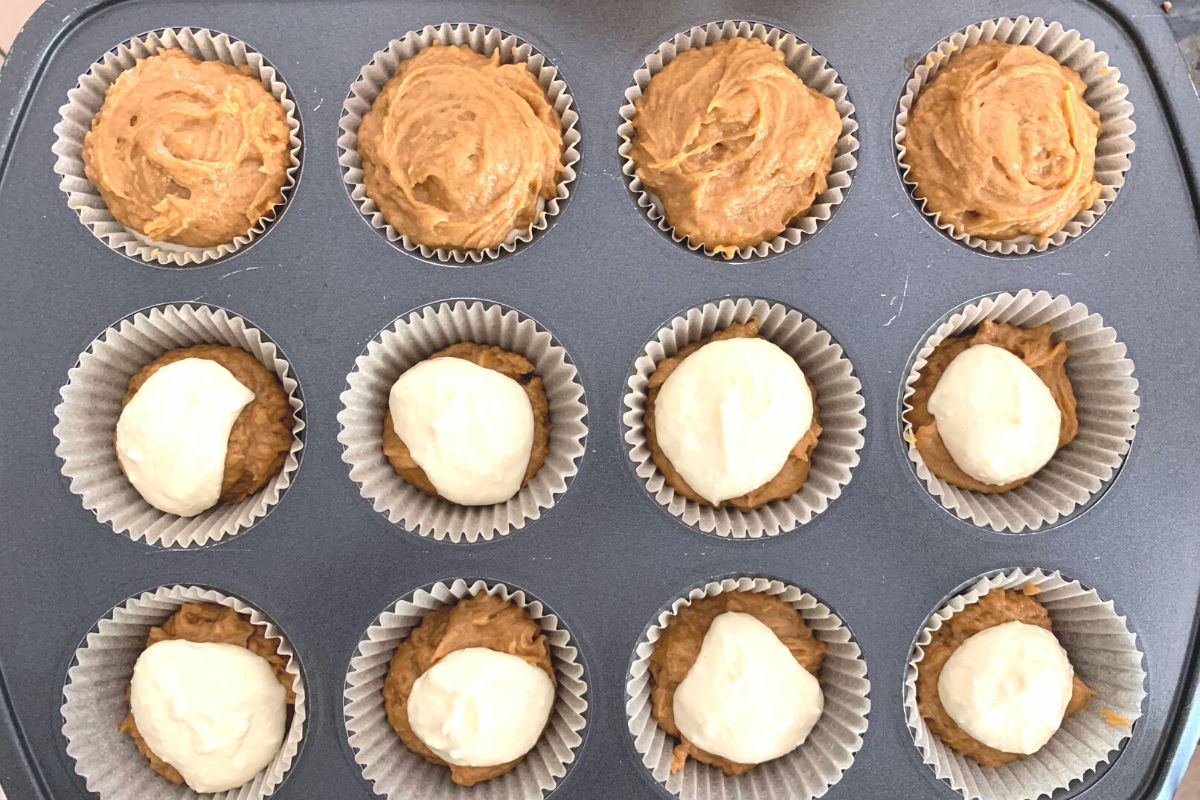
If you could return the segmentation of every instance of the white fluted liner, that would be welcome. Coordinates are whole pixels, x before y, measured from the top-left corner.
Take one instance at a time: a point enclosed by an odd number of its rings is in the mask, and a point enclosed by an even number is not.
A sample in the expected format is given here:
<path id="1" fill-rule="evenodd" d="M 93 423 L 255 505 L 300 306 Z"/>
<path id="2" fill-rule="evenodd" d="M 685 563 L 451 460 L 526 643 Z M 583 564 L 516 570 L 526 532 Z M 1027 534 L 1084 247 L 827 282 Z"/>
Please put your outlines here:
<path id="1" fill-rule="evenodd" d="M 1143 656 L 1124 616 L 1118 615 L 1112 601 L 1056 571 L 1013 569 L 987 573 L 928 617 L 918 635 L 905 673 L 904 704 L 908 727 L 925 762 L 933 768 L 936 775 L 969 800 L 1032 800 L 1076 784 L 1101 764 L 1112 760 L 1128 739 L 1145 701 Z M 1054 632 L 1077 673 L 1096 694 L 1084 710 L 1065 719 L 1060 729 L 1039 752 L 997 769 L 986 768 L 946 746 L 930 730 L 917 709 L 916 688 L 917 671 L 932 636 L 948 619 L 992 590 L 1009 589 L 1020 590 L 1028 584 L 1040 589 L 1035 598 L 1049 610 Z M 1113 725 L 1100 714 L 1102 708 L 1127 719 L 1130 725 Z"/>
<path id="2" fill-rule="evenodd" d="M 113 324 L 98 336 L 80 356 L 78 364 L 69 371 L 67 384 L 59 390 L 62 400 L 55 409 L 56 454 L 62 461 L 61 473 L 70 480 L 71 491 L 80 496 L 84 506 L 117 532 L 148 543 L 172 547 L 200 546 L 240 533 L 269 512 L 292 482 L 304 443 L 299 435 L 305 426 L 299 383 L 283 353 L 262 332 L 242 318 L 220 307 L 191 304 L 164 304 L 137 312 Z M 202 344 L 227 345 L 245 350 L 278 377 L 292 409 L 294 420 L 292 445 L 280 472 L 255 494 L 236 504 L 219 504 L 194 517 L 181 517 L 160 511 L 146 502 L 121 472 L 113 440 L 129 380 L 141 368 L 169 350 Z"/>
<path id="3" fill-rule="evenodd" d="M 425 306 L 398 319 L 370 342 L 347 378 L 347 389 L 341 394 L 342 408 L 337 417 L 341 427 L 338 438 L 344 448 L 342 458 L 350 467 L 350 478 L 360 485 L 360 494 L 393 523 L 439 540 L 475 542 L 519 530 L 553 506 L 577 471 L 587 434 L 587 409 L 578 373 L 563 347 L 534 320 L 513 309 L 490 302 L 455 300 Z M 487 506 L 463 506 L 425 494 L 398 476 L 382 450 L 382 425 L 388 410 L 390 388 L 402 373 L 439 350 L 461 341 L 494 346 L 528 357 L 541 377 L 549 406 L 550 425 L 549 452 L 543 466 L 515 496 L 504 503 Z"/>
<path id="4" fill-rule="evenodd" d="M 993 494 L 969 491 L 951 485 L 929 471 L 915 445 L 911 427 L 902 416 L 908 456 L 916 473 L 934 498 L 958 517 L 973 524 L 999 532 L 1035 531 L 1069 517 L 1098 494 L 1121 466 L 1133 440 L 1139 416 L 1138 380 L 1133 377 L 1133 364 L 1113 329 L 1105 326 L 1101 317 L 1065 296 L 1027 290 L 986 296 L 959 308 L 929 336 L 918 351 L 904 385 L 901 413 L 907 415 L 916 382 L 931 353 L 946 338 L 968 332 L 987 319 L 1026 328 L 1050 323 L 1055 341 L 1066 341 L 1070 347 L 1066 370 L 1077 400 L 1078 435 L 1064 447 L 1030 480 L 1014 490 Z"/>
<path id="5" fill-rule="evenodd" d="M 855 135 L 859 127 L 847 89 L 825 57 L 814 51 L 811 45 L 786 31 L 755 22 L 726 20 L 692 28 L 661 44 L 634 74 L 634 84 L 624 92 L 626 101 L 619 111 L 622 120 L 618 132 L 622 171 L 639 207 L 658 229 L 689 249 L 713 257 L 747 260 L 779 253 L 815 234 L 832 215 L 848 191 L 857 162 L 858 140 Z M 841 120 L 841 134 L 837 142 L 826 190 L 816 197 L 810 209 L 771 240 L 741 248 L 731 257 L 678 234 L 666 219 L 662 203 L 636 176 L 631 154 L 635 132 L 633 122 L 637 112 L 635 102 L 643 95 L 653 78 L 679 54 L 725 39 L 733 38 L 757 39 L 783 52 L 787 66 L 809 87 L 834 101 Z"/>
<path id="6" fill-rule="evenodd" d="M 536 598 L 521 589 L 503 583 L 458 579 L 436 583 L 397 602 L 368 628 L 351 661 L 344 692 L 344 715 L 349 742 L 366 779 L 372 783 L 375 792 L 391 800 L 423 800 L 427 798 L 486 800 L 539 800 L 558 785 L 572 764 L 581 745 L 588 704 L 584 670 L 577 647 L 565 624 Z M 498 596 L 525 610 L 548 638 L 556 677 L 556 699 L 546 729 L 536 745 L 513 771 L 470 788 L 452 784 L 448 768 L 433 765 L 407 748 L 387 720 L 382 689 L 395 650 L 428 613 L 483 593 Z"/>
<path id="7" fill-rule="evenodd" d="M 442 23 L 406 33 L 375 54 L 351 86 L 340 116 L 338 146 L 343 179 L 358 210 L 371 226 L 406 251 L 450 265 L 475 265 L 516 250 L 547 230 L 552 220 L 562 209 L 576 177 L 575 166 L 580 159 L 579 116 L 567 85 L 551 62 L 527 42 L 498 28 L 477 25 Z M 443 45 L 465 45 L 485 57 L 499 50 L 501 64 L 522 63 L 545 90 L 547 100 L 560 116 L 563 146 L 562 167 L 554 199 L 539 198 L 534 222 L 527 229 L 514 229 L 502 244 L 486 249 L 469 250 L 431 247 L 417 243 L 388 223 L 374 201 L 369 197 L 363 180 L 362 159 L 358 151 L 357 135 L 362 119 L 400 63 L 435 43 Z"/>
<path id="8" fill-rule="evenodd" d="M 265 614 L 242 600 L 205 587 L 172 585 L 134 596 L 105 616 L 77 651 L 63 690 L 62 731 L 67 741 L 66 753 L 74 759 L 76 772 L 85 779 L 88 790 L 107 800 L 261 800 L 271 795 L 292 766 L 304 733 L 307 712 L 305 687 L 297 656 L 283 633 Z M 230 607 L 262 629 L 267 637 L 279 641 L 278 653 L 287 659 L 287 672 L 292 676 L 295 701 L 281 750 L 264 770 L 243 786 L 220 793 L 197 793 L 185 785 L 176 786 L 153 771 L 149 762 L 137 749 L 131 738 L 117 730 L 129 710 L 127 691 L 137 659 L 145 649 L 149 628 L 162 624 L 186 602 L 211 603 Z"/>
<path id="9" fill-rule="evenodd" d="M 711 581 L 678 598 L 652 622 L 635 647 L 626 688 L 627 726 L 641 760 L 656 781 L 682 800 L 811 800 L 821 796 L 847 771 L 862 743 L 868 723 L 870 682 L 862 652 L 845 623 L 816 597 L 794 586 L 764 577 L 744 576 Z M 678 741 L 664 732 L 652 716 L 650 657 L 660 636 L 682 608 L 699 599 L 730 591 L 755 592 L 779 597 L 798 611 L 817 638 L 829 645 L 818 674 L 825 702 L 824 712 L 803 745 L 783 757 L 759 765 L 745 776 L 727 776 L 717 768 L 689 758 L 681 771 L 670 774 L 672 752 Z"/>
<path id="10" fill-rule="evenodd" d="M 68 93 L 68 102 L 59 109 L 61 120 L 53 127 L 56 138 L 51 150 L 58 157 L 53 170 L 61 176 L 60 188 L 66 193 L 69 207 L 77 211 L 81 222 L 99 239 L 119 253 L 161 266 L 185 267 L 204 264 L 236 252 L 264 233 L 280 215 L 297 182 L 300 165 L 301 135 L 299 115 L 288 88 L 273 66 L 267 63 L 261 54 L 243 42 L 226 34 L 202 28 L 166 28 L 129 39 L 103 55 Z M 113 217 L 96 187 L 86 177 L 82 155 L 84 139 L 104 101 L 107 90 L 122 72 L 164 49 L 180 49 L 199 60 L 217 60 L 235 67 L 248 66 L 265 88 L 283 107 L 290 132 L 290 163 L 282 190 L 283 199 L 251 229 L 231 242 L 213 247 L 192 247 L 166 242 L 157 242 L 125 226 Z"/>
<path id="11" fill-rule="evenodd" d="M 707 533 L 736 538 L 757 538 L 785 533 L 811 520 L 839 496 L 858 463 L 866 422 L 860 382 L 842 348 L 814 320 L 779 302 L 752 298 L 728 298 L 687 309 L 659 330 L 634 363 L 623 400 L 624 437 L 635 471 L 654 500 L 685 523 Z M 714 508 L 677 495 L 652 460 L 644 424 L 648 382 L 658 363 L 685 347 L 737 322 L 745 322 L 755 317 L 759 323 L 759 335 L 791 355 L 815 387 L 822 428 L 806 482 L 796 494 L 747 513 L 730 507 Z"/>
<path id="12" fill-rule="evenodd" d="M 1009 240 L 989 240 L 955 231 L 935 213 L 928 209 L 924 200 L 913 195 L 917 207 L 931 219 L 934 225 L 956 241 L 988 253 L 1007 255 L 1046 251 L 1079 236 L 1103 215 L 1123 185 L 1135 146 L 1133 136 L 1136 126 L 1132 118 L 1133 106 L 1127 99 L 1128 88 L 1120 82 L 1120 70 L 1110 66 L 1108 55 L 1074 29 L 1064 29 L 1060 23 L 1022 15 L 1014 18 L 1001 18 L 972 25 L 949 36 L 928 52 L 906 82 L 894 124 L 894 143 L 902 180 L 911 195 L 916 185 L 909 178 L 910 166 L 906 161 L 907 150 L 905 144 L 909 114 L 921 88 L 933 78 L 953 54 L 978 43 L 995 41 L 1033 46 L 1079 73 L 1087 86 L 1083 99 L 1099 114 L 1101 127 L 1095 154 L 1095 178 L 1102 186 L 1100 195 L 1091 208 L 1081 211 L 1061 230 L 1039 245 L 1036 236 L 1025 235 Z"/>

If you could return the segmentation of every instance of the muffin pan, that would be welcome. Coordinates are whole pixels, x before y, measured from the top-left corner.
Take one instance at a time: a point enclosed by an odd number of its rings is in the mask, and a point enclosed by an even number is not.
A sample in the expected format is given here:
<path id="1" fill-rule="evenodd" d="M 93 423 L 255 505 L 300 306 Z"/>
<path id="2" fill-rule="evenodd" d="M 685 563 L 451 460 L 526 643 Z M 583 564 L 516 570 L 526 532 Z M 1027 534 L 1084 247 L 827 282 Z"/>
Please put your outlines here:
<path id="1" fill-rule="evenodd" d="M 766 576 L 799 588 L 835 608 L 861 647 L 872 684 L 863 746 L 825 798 L 958 798 L 923 760 L 905 720 L 903 691 L 908 655 L 927 615 L 977 575 L 1014 567 L 1060 571 L 1115 602 L 1145 655 L 1147 697 L 1130 739 L 1107 766 L 1054 797 L 1123 798 L 1162 797 L 1195 742 L 1200 712 L 1191 715 L 1200 656 L 1197 474 L 1200 469 L 1200 379 L 1195 368 L 1200 288 L 1200 109 L 1157 3 L 1135 0 L 908 4 L 902 13 L 877 0 L 830 4 L 665 0 L 652 8 L 629 2 L 488 4 L 476 0 L 334 3 L 83 0 L 43 6 L 18 39 L 0 85 L 0 236 L 10 255 L 0 283 L 3 320 L 0 500 L 5 516 L 0 544 L 0 781 L 13 799 L 89 796 L 63 735 L 63 690 L 75 650 L 100 619 L 129 598 L 164 585 L 208 586 L 259 609 L 285 632 L 302 665 L 307 694 L 304 738 L 275 798 L 372 797 L 347 736 L 345 682 L 362 634 L 384 610 L 424 586 L 476 578 L 522 588 L 566 619 L 586 675 L 586 727 L 555 798 L 670 798 L 641 762 L 624 712 L 630 663 L 650 620 L 690 588 L 731 574 Z M 272 512 L 237 537 L 201 547 L 170 549 L 115 535 L 73 495 L 55 452 L 54 408 L 69 371 L 96 333 L 139 309 L 164 303 L 213 305 L 251 320 L 279 346 L 303 383 L 306 424 L 303 462 Z M 338 416 L 348 377 L 371 338 L 409 310 L 449 298 L 479 298 L 517 310 L 551 331 L 577 369 L 588 405 L 586 451 L 555 506 L 514 535 L 454 546 L 411 532 L 371 508 L 343 463 Z M 106 50 L 146 32 L 184 24 L 225 32 L 263 54 L 285 79 L 301 120 L 304 164 L 284 213 L 253 246 L 204 266 L 168 270 L 123 257 L 90 234 L 59 189 L 51 146 L 66 94 Z M 394 37 L 446 22 L 476 21 L 515 35 L 545 56 L 570 88 L 582 133 L 570 199 L 550 228 L 513 254 L 462 271 L 397 250 L 364 221 L 343 183 L 337 144 L 343 103 L 363 66 Z M 822 513 L 778 536 L 748 542 L 706 536 L 663 513 L 635 474 L 620 420 L 631 365 L 666 318 L 723 296 L 771 299 L 811 314 L 842 348 L 862 386 L 865 442 L 851 480 Z M 1067 524 L 1019 537 L 982 529 L 944 512 L 913 474 L 895 421 L 913 348 L 946 311 L 985 294 L 1023 289 L 1064 295 L 1102 317 L 1129 349 L 1141 403 L 1134 446 L 1100 498 Z M 900 181 L 892 136 L 897 104 L 914 67 L 934 44 L 980 20 L 1034 14 L 1079 31 L 1110 56 L 1134 107 L 1136 152 L 1120 194 L 1087 234 L 1040 255 L 1001 259 L 960 246 L 927 224 Z M 854 101 L 858 163 L 843 204 L 817 232 L 781 253 L 740 265 L 691 253 L 648 224 L 621 171 L 618 109 L 646 57 L 681 32 L 724 19 L 749 19 L 793 33 L 830 60 Z"/>

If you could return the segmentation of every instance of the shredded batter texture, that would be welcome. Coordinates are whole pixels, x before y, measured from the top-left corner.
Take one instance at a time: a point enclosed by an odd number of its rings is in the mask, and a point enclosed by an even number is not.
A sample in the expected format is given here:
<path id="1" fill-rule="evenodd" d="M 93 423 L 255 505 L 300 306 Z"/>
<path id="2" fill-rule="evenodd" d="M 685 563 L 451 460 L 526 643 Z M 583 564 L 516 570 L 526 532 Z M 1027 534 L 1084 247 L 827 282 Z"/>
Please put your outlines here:
<path id="1" fill-rule="evenodd" d="M 111 213 L 120 223 L 152 239 L 194 247 L 210 247 L 228 243 L 249 231 L 281 201 L 290 161 L 289 131 L 283 106 L 244 68 L 239 69 L 217 61 L 200 61 L 180 50 L 167 49 L 120 74 L 111 87 L 84 140 L 83 157 L 87 179 L 96 186 Z"/>
<path id="2" fill-rule="evenodd" d="M 680 54 L 651 80 L 644 95 L 636 101 L 632 157 L 637 177 L 661 200 L 667 220 L 677 233 L 730 258 L 742 247 L 757 245 L 782 233 L 794 219 L 805 213 L 826 187 L 841 129 L 840 116 L 833 101 L 810 88 L 786 66 L 784 53 L 757 39 L 732 38 Z"/>
<path id="3" fill-rule="evenodd" d="M 918 95 L 910 115 L 905 143 L 915 193 L 956 232 L 991 240 L 1006 240 L 1029 234 L 1042 243 L 1063 228 L 1078 212 L 1092 207 L 1102 190 L 1095 178 L 1095 153 L 1101 125 L 1098 113 L 1083 99 L 1087 87 L 1078 73 L 1031 46 L 990 42 L 977 44 L 952 57 Z"/>
<path id="4" fill-rule="evenodd" d="M 555 198 L 563 151 L 560 116 L 524 64 L 501 64 L 499 50 L 487 58 L 464 46 L 435 45 L 402 62 L 363 118 L 357 135 L 366 191 L 389 224 L 411 239 L 426 246 L 459 249 L 486 249 L 503 243 L 514 230 L 527 230 L 535 220 L 539 198 Z"/>

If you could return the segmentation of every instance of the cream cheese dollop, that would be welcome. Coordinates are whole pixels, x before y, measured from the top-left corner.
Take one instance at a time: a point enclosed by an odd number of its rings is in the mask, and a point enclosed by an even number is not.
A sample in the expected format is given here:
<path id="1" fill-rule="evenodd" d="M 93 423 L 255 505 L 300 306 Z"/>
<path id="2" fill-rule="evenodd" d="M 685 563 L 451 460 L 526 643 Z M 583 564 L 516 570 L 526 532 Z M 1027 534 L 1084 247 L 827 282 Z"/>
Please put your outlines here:
<path id="1" fill-rule="evenodd" d="M 129 481 L 148 503 L 164 512 L 185 517 L 194 516 L 219 502 L 230 431 L 244 407 L 256 396 L 227 369 L 211 359 L 185 358 L 160 367 L 144 382 L 121 411 L 116 430 L 116 454 Z"/>
<path id="2" fill-rule="evenodd" d="M 823 713 L 823 694 L 817 678 L 798 663 L 789 650 L 769 627 L 752 615 L 740 612 L 725 612 L 714 619 L 702 642 L 700 654 L 674 693 L 673 710 L 676 725 L 687 740 L 706 751 L 740 764 L 758 764 L 779 757 L 802 745 Z"/>
<path id="3" fill-rule="evenodd" d="M 954 461 L 967 474 L 984 483 L 1002 485 L 1031 476 L 1049 461 L 1057 450 L 1060 432 L 1061 412 L 1048 387 L 1027 364 L 1006 349 L 988 344 L 979 344 L 968 348 L 955 357 L 946 368 L 929 398 L 928 407 L 936 421 L 938 433 Z"/>
<path id="4" fill-rule="evenodd" d="M 440 357 L 422 361 L 403 373 L 390 390 L 389 409 L 396 433 L 442 497 L 461 505 L 488 505 L 507 501 L 520 490 L 531 454 L 534 432 L 532 404 L 521 385 L 503 374 L 460 358 Z"/>
<path id="5" fill-rule="evenodd" d="M 655 435 L 662 451 L 690 487 L 713 505 L 741 496 L 765 484 L 780 472 L 793 448 L 812 425 L 813 398 L 803 373 L 794 359 L 776 345 L 761 338 L 736 338 L 710 342 L 683 359 L 662 385 L 656 397 L 654 409 Z"/>
<path id="6" fill-rule="evenodd" d="M 1059 728 L 1072 695 L 1074 673 L 1067 654 L 1051 631 L 1038 626 L 1013 621 L 986 629 L 966 639 L 951 655 L 944 665 L 938 681 L 938 694 L 943 707 L 956 724 L 977 741 L 1007 753 L 1032 754 L 1044 746 Z"/>
<path id="7" fill-rule="evenodd" d="M 270 763 L 282 745 L 286 720 L 286 693 L 267 660 L 243 647 L 219 643 L 199 643 L 183 640 L 164 640 L 147 647 L 135 663 L 129 700 L 136 727 L 152 752 L 179 771 L 189 787 L 200 793 L 225 791 L 245 784 Z"/>
<path id="8" fill-rule="evenodd" d="M 415 734 L 442 760 L 457 766 L 486 767 L 509 763 L 525 755 L 538 741 L 548 721 L 554 702 L 554 685 L 545 671 L 514 655 L 480 647 L 470 647 L 451 652 L 418 677 L 406 702 L 409 722 Z"/>

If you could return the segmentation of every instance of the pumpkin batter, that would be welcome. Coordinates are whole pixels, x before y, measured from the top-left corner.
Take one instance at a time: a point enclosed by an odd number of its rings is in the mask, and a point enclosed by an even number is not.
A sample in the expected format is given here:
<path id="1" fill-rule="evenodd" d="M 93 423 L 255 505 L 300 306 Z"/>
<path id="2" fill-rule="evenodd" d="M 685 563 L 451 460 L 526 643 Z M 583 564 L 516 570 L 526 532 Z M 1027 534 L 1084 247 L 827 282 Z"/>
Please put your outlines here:
<path id="1" fill-rule="evenodd" d="M 729 258 L 739 250 L 777 237 L 796 218 L 804 214 L 826 187 L 842 125 L 835 103 L 809 87 L 786 66 L 784 53 L 757 39 L 732 38 L 680 54 L 651 79 L 644 95 L 635 102 L 633 147 L 630 153 L 637 177 L 660 199 L 667 220 L 681 235 Z"/>
<path id="2" fill-rule="evenodd" d="M 435 45 L 401 62 L 362 120 L 357 137 L 366 191 L 391 226 L 423 246 L 483 250 L 503 243 L 513 230 L 527 230 L 535 220 L 539 198 L 555 198 L 562 165 L 561 119 L 539 84 L 523 64 L 501 64 L 499 50 L 487 58 L 464 46 Z"/>
<path id="3" fill-rule="evenodd" d="M 545 394 L 542 378 L 536 374 L 534 365 L 523 356 L 497 347 L 468 343 L 457 343 L 433 354 L 428 358 L 450 357 L 461 358 L 482 367 L 496 371 L 514 380 L 523 387 L 531 405 L 534 422 L 534 436 L 528 465 L 522 485 L 526 485 L 542 466 L 549 452 L 550 421 L 548 400 Z M 411 456 L 411 452 L 396 432 L 390 411 L 385 408 L 383 422 L 382 445 L 384 453 L 398 475 L 405 481 L 426 494 L 436 497 L 440 496 L 424 471 Z"/>
<path id="4" fill-rule="evenodd" d="M 228 441 L 220 498 L 221 503 L 238 503 L 257 492 L 281 470 L 292 444 L 294 419 L 288 399 L 275 375 L 269 371 L 251 354 L 236 347 L 206 344 L 168 351 L 130 377 L 127 393 L 121 402 L 123 408 L 152 374 L 165 365 L 188 358 L 204 358 L 218 363 L 255 394 L 255 398 L 242 409 L 231 430 Z"/>
<path id="5" fill-rule="evenodd" d="M 480 594 L 460 601 L 455 605 L 430 612 L 398 647 L 393 657 L 383 686 L 384 704 L 389 722 L 408 749 L 435 765 L 448 767 L 454 783 L 468 787 L 510 772 L 520 763 L 524 756 L 511 762 L 489 767 L 473 767 L 448 764 L 433 753 L 413 731 L 408 718 L 407 703 L 414 684 L 421 675 L 450 653 L 467 648 L 481 647 L 516 656 L 546 672 L 552 683 L 556 682 L 548 641 L 538 625 L 523 609 L 494 595 Z"/>
<path id="6" fill-rule="evenodd" d="M 922 369 L 909 402 L 912 408 L 905 416 L 913 431 L 917 449 L 926 465 L 934 475 L 959 488 L 984 493 L 1001 493 L 1016 488 L 1029 480 L 1032 476 L 1005 484 L 987 484 L 965 473 L 954 461 L 938 433 L 936 421 L 928 409 L 928 401 L 942 374 L 957 355 L 973 345 L 988 344 L 1006 349 L 1024 361 L 1046 385 L 1061 413 L 1059 449 L 1074 439 L 1078 431 L 1075 396 L 1064 366 L 1070 352 L 1065 342 L 1054 343 L 1049 324 L 1026 329 L 985 319 L 973 334 L 947 338 L 937 346 Z"/>
<path id="7" fill-rule="evenodd" d="M 122 72 L 110 88 L 85 137 L 82 155 L 88 180 L 96 186 L 111 213 L 122 224 L 154 240 L 195 247 L 210 247 L 228 243 L 248 232 L 283 199 L 282 192 L 290 162 L 289 131 L 283 107 L 245 67 L 239 69 L 217 61 L 199 61 L 181 50 L 169 49 L 138 62 L 133 68 Z"/>
<path id="8" fill-rule="evenodd" d="M 1078 73 L 1031 46 L 988 42 L 974 45 L 952 57 L 918 95 L 911 111 L 905 141 L 910 180 L 915 183 L 915 194 L 926 201 L 927 209 L 951 225 L 956 233 L 1003 241 L 1030 234 L 1042 243 L 1063 228 L 1078 212 L 1092 207 L 1102 190 L 1095 178 L 1095 152 L 1100 129 L 1099 114 L 1084 101 L 1086 85 Z"/>
<path id="9" fill-rule="evenodd" d="M 777 597 L 755 592 L 733 591 L 697 600 L 682 608 L 664 629 L 650 656 L 652 715 L 666 733 L 681 740 L 672 754 L 671 773 L 681 770 L 689 757 L 719 768 L 729 776 L 743 775 L 757 765 L 733 762 L 700 749 L 686 740 L 679 731 L 674 720 L 674 694 L 699 656 L 705 635 L 716 617 L 727 612 L 742 612 L 752 615 L 768 627 L 791 652 L 799 664 L 813 674 L 817 674 L 828 645 L 815 638 L 799 613 L 791 605 Z"/>
<path id="10" fill-rule="evenodd" d="M 648 380 L 647 397 L 644 418 L 647 442 L 653 461 L 671 487 L 679 494 L 698 503 L 711 506 L 710 502 L 698 495 L 686 482 L 662 451 L 655 434 L 655 402 L 661 387 L 683 360 L 709 342 L 737 338 L 755 338 L 758 334 L 758 320 L 753 318 L 745 323 L 736 323 L 680 350 L 677 354 L 660 362 Z M 817 445 L 821 431 L 820 414 L 813 385 L 809 379 L 809 388 L 813 396 L 813 417 L 809 429 L 796 444 L 780 471 L 768 482 L 744 495 L 724 501 L 721 506 L 728 505 L 745 512 L 759 508 L 773 501 L 789 497 L 800 489 L 807 479 L 811 464 L 810 458 Z"/>
<path id="11" fill-rule="evenodd" d="M 183 603 L 181 608 L 160 626 L 151 627 L 147 639 L 146 648 L 161 641 L 180 639 L 198 643 L 212 643 L 229 644 L 243 647 L 267 660 L 286 693 L 286 704 L 295 705 L 293 678 L 286 670 L 287 660 L 278 653 L 278 640 L 268 639 L 261 629 L 239 615 L 234 609 L 216 603 Z M 175 784 L 182 785 L 185 779 L 173 766 L 161 759 L 149 749 L 137 728 L 133 715 L 129 712 L 119 725 L 119 731 L 130 736 L 140 752 L 148 759 L 155 772 Z"/>
<path id="12" fill-rule="evenodd" d="M 917 708 L 933 733 L 951 748 L 985 767 L 997 768 L 1025 756 L 994 749 L 974 739 L 957 725 L 942 706 L 938 691 L 938 683 L 943 667 L 958 646 L 976 633 L 1007 622 L 1016 621 L 1052 630 L 1051 620 L 1045 607 L 1031 595 L 1023 591 L 996 589 L 982 596 L 977 603 L 970 604 L 947 620 L 924 648 L 924 657 L 918 666 L 917 685 Z M 1094 692 L 1075 674 L 1072 695 L 1064 715 L 1069 716 L 1084 709 Z"/>

